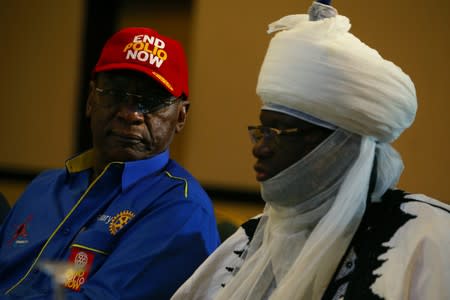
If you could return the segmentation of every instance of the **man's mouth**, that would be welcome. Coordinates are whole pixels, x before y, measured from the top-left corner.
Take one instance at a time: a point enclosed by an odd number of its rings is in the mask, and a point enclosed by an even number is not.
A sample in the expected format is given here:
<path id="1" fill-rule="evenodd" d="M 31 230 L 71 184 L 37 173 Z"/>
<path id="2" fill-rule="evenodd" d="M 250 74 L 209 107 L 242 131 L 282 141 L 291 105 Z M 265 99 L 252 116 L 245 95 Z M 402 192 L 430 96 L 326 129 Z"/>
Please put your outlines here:
<path id="1" fill-rule="evenodd" d="M 268 172 L 265 168 L 261 167 L 258 163 L 256 165 L 255 163 L 254 169 L 256 173 L 256 180 L 262 182 L 260 181 L 264 181 L 270 178 L 270 176 Z"/>
<path id="2" fill-rule="evenodd" d="M 113 138 L 123 143 L 130 144 L 136 144 L 141 143 L 142 139 L 143 138 L 139 135 L 133 133 L 119 132 L 112 132 L 111 135 Z"/>

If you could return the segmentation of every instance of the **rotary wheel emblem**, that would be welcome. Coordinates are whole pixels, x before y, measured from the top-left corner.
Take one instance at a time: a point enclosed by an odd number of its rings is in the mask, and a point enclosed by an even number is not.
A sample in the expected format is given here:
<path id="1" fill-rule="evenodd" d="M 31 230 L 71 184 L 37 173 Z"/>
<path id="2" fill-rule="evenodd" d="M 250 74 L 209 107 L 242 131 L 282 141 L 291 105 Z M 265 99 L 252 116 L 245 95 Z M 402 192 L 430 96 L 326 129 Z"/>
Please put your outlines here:
<path id="1" fill-rule="evenodd" d="M 87 254 L 84 252 L 80 252 L 76 254 L 74 261 L 75 265 L 82 267 L 86 266 L 87 264 L 89 259 Z"/>
<path id="2" fill-rule="evenodd" d="M 109 225 L 109 230 L 112 235 L 115 235 L 121 229 L 135 216 L 134 213 L 128 210 L 125 210 L 113 217 Z"/>

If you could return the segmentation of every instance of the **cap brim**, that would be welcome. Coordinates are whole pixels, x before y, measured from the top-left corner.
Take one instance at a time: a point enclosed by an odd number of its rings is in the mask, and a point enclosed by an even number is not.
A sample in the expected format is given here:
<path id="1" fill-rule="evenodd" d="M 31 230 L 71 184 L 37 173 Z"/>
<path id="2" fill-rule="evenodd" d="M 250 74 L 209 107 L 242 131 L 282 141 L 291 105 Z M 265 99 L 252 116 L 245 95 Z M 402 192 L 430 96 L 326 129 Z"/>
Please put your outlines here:
<path id="1" fill-rule="evenodd" d="M 183 91 L 174 89 L 170 83 L 160 74 L 154 71 L 139 65 L 130 63 L 115 63 L 113 64 L 109 64 L 97 67 L 93 71 L 94 73 L 110 71 L 117 70 L 130 70 L 140 72 L 145 74 L 149 76 L 157 82 L 175 97 L 180 97 Z"/>

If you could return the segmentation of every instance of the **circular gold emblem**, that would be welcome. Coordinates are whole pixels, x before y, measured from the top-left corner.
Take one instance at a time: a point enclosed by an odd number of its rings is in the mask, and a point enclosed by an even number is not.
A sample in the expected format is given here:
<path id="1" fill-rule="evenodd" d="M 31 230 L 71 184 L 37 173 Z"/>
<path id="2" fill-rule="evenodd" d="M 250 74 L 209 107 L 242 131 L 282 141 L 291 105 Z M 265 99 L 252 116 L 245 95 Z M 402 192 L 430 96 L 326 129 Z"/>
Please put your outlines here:
<path id="1" fill-rule="evenodd" d="M 110 223 L 109 226 L 109 230 L 112 235 L 114 235 L 121 229 L 135 216 L 134 213 L 128 210 L 126 210 L 121 212 L 112 218 Z"/>

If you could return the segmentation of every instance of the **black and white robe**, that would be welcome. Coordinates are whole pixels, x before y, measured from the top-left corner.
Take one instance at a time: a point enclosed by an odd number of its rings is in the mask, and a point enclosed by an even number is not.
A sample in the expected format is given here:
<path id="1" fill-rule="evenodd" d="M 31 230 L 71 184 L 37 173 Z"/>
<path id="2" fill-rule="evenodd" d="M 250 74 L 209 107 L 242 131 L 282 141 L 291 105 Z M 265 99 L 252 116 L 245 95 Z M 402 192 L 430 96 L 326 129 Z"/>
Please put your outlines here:
<path id="1" fill-rule="evenodd" d="M 369 300 L 373 299 L 400 300 L 406 299 L 435 300 L 450 300 L 450 206 L 423 195 L 406 193 L 400 190 L 390 190 L 383 197 L 381 202 L 369 204 L 361 223 L 324 294 L 322 299 Z M 213 299 L 220 289 L 226 285 L 239 270 L 245 259 L 245 253 L 261 218 L 261 215 L 246 222 L 214 252 L 180 288 L 172 298 L 174 300 L 184 300 L 193 299 L 200 300 Z"/>

